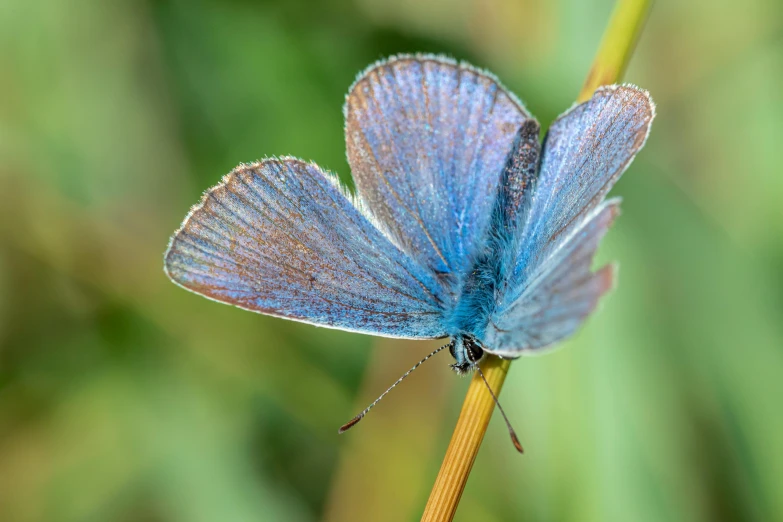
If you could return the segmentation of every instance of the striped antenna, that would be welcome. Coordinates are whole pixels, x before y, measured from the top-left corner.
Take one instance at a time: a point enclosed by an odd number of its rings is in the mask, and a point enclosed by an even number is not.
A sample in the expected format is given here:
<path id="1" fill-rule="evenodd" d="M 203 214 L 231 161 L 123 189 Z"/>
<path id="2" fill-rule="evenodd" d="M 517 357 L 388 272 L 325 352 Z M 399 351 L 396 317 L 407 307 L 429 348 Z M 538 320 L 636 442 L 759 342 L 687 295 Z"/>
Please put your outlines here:
<path id="1" fill-rule="evenodd" d="M 436 354 L 446 348 L 450 347 L 454 343 L 452 342 L 440 347 L 425 357 L 404 374 L 373 402 L 364 410 L 348 422 L 341 426 L 337 433 L 341 434 L 354 426 L 382 399 L 394 388 L 423 363 Z"/>
<path id="2" fill-rule="evenodd" d="M 506 415 L 495 394 L 491 388 L 480 367 L 479 366 L 477 361 L 473 361 L 476 369 L 481 377 L 499 410 L 507 426 L 513 444 L 519 453 L 524 453 L 523 448 L 517 436 L 515 431 L 512 427 L 509 420 Z"/>

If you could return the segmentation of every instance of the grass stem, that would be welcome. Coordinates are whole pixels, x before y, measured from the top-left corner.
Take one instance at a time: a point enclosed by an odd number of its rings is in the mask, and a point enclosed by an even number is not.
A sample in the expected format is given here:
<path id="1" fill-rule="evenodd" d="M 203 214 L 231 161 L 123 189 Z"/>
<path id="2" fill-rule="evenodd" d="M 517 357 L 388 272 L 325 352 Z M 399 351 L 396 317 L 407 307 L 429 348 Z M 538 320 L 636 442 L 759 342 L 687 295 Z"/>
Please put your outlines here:
<path id="1" fill-rule="evenodd" d="M 452 520 L 494 409 L 494 402 L 478 372 L 474 372 L 455 430 L 423 515 L 422 521 L 437 521 Z M 488 384 L 497 393 L 501 389 L 506 377 L 511 361 L 493 356 L 489 356 L 482 361 L 481 366 Z"/>
<path id="2" fill-rule="evenodd" d="M 599 86 L 618 82 L 622 78 L 643 27 L 652 4 L 652 0 L 618 0 L 615 6 L 588 75 L 577 99 L 580 103 L 588 100 Z"/>

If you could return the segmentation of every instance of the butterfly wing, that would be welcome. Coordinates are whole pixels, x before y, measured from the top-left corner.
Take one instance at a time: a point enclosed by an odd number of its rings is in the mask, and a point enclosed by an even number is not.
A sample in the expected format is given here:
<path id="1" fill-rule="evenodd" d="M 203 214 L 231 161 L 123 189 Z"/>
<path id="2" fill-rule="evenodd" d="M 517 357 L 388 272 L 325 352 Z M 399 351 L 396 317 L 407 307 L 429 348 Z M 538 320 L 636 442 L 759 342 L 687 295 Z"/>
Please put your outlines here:
<path id="1" fill-rule="evenodd" d="M 433 276 L 397 248 L 371 221 L 358 202 L 354 203 L 335 178 L 314 165 L 294 158 L 268 160 L 238 168 L 224 178 L 223 182 L 206 193 L 200 205 L 194 208 L 172 240 L 165 257 L 165 271 L 175 283 L 204 296 L 249 310 L 323 326 L 392 337 L 423 338 L 442 337 L 440 284 Z"/>
<path id="2" fill-rule="evenodd" d="M 512 304 L 501 313 L 494 315 L 482 339 L 488 351 L 500 355 L 512 357 L 551 345 L 573 334 L 596 305 L 599 298 L 612 287 L 614 272 L 614 265 L 607 265 L 592 274 L 590 267 L 593 256 L 599 242 L 619 211 L 619 200 L 613 200 L 600 206 L 577 233 L 567 240 L 547 263 L 546 269 L 540 271 L 527 283 L 524 291 Z"/>
<path id="3" fill-rule="evenodd" d="M 510 355 L 547 346 L 570 335 L 593 309 L 599 297 L 612 286 L 612 270 L 606 267 L 593 274 L 590 270 L 590 263 L 600 240 L 617 212 L 617 202 L 602 204 L 605 196 L 644 144 L 654 115 L 654 105 L 647 92 L 632 86 L 609 86 L 597 90 L 591 100 L 576 106 L 557 119 L 549 129 L 544 145 L 540 170 L 525 224 L 521 229 L 515 263 L 502 293 L 499 305 L 492 317 L 484 339 L 491 352 Z"/>
<path id="4" fill-rule="evenodd" d="M 530 117 L 521 104 L 491 76 L 467 65 L 438 57 L 423 55 L 397 57 L 375 65 L 361 75 L 350 90 L 345 107 L 347 152 L 358 193 L 399 247 L 447 281 L 460 282 L 473 261 L 473 255 L 483 243 L 504 164 L 521 124 Z"/>

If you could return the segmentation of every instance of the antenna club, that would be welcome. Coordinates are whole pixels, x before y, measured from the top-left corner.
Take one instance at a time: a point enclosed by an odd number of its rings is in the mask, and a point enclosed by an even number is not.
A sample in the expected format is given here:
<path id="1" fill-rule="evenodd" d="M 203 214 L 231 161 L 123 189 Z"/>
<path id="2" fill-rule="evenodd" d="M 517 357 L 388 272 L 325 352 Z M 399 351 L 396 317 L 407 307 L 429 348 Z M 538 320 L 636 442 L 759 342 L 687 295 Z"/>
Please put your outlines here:
<path id="1" fill-rule="evenodd" d="M 517 451 L 521 454 L 523 454 L 524 450 L 520 442 L 515 433 L 512 432 L 511 435 L 512 442 Z"/>
<path id="2" fill-rule="evenodd" d="M 349 421 L 339 428 L 338 433 L 341 434 L 345 432 L 357 424 L 363 417 L 365 416 L 360 414 L 355 417 Z"/>

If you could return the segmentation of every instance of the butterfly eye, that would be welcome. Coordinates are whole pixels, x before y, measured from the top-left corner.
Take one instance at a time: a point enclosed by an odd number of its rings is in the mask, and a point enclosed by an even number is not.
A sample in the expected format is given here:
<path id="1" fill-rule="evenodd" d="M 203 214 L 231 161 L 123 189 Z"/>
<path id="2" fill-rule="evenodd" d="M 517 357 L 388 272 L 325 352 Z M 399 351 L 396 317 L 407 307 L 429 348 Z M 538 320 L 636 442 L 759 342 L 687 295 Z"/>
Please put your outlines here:
<path id="1" fill-rule="evenodd" d="M 484 351 L 480 345 L 474 339 L 470 338 L 466 338 L 465 344 L 468 357 L 470 362 L 475 363 L 479 361 L 483 357 Z"/>
<path id="2" fill-rule="evenodd" d="M 475 343 L 469 347 L 469 354 L 472 361 L 476 362 L 481 359 L 484 353 L 483 349 L 477 345 Z"/>
<path id="3" fill-rule="evenodd" d="M 450 344 L 449 345 L 449 351 L 452 357 L 456 359 L 456 350 L 455 352 L 456 347 L 456 343 L 452 340 Z"/>

